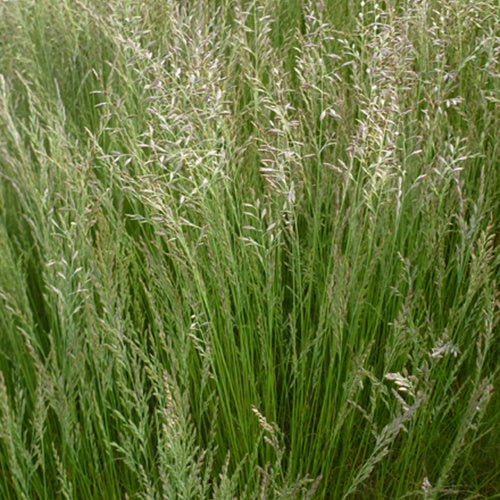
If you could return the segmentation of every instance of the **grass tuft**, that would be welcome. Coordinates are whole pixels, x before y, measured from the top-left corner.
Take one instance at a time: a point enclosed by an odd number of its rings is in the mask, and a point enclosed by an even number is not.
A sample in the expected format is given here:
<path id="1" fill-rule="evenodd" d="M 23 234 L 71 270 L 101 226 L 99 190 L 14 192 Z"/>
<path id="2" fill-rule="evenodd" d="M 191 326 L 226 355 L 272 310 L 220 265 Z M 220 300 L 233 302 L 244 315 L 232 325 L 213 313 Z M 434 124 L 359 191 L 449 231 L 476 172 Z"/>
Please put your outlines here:
<path id="1" fill-rule="evenodd" d="M 3 0 L 0 5 L 0 326 L 0 498 L 314 498 L 493 497 L 498 483 L 498 268 L 498 8 L 493 0 L 365 1 L 185 1 Z"/>

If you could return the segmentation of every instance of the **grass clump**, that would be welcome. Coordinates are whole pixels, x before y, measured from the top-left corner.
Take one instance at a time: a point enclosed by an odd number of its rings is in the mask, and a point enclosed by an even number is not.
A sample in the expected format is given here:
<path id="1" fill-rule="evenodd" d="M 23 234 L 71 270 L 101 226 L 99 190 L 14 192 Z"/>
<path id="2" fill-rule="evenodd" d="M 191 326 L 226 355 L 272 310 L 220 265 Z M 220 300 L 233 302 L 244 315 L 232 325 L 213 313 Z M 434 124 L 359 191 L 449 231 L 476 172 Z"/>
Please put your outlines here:
<path id="1" fill-rule="evenodd" d="M 498 433 L 498 152 L 498 11 L 494 1 L 360 2 L 231 2 L 121 1 L 103 2 L 7 1 L 0 3 L 0 389 L 0 497 L 5 498 L 319 498 L 488 497 L 496 493 Z"/>

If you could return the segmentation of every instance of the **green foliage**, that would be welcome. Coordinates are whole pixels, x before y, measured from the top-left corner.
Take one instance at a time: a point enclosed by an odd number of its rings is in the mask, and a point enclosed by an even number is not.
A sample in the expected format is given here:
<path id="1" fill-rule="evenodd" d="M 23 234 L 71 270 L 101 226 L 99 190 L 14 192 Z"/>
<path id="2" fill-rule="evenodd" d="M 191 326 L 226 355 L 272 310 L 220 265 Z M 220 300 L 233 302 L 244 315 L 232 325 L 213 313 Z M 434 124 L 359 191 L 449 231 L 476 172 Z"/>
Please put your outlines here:
<path id="1" fill-rule="evenodd" d="M 0 5 L 0 481 L 0 498 L 319 498 L 486 497 L 494 494 L 498 476 L 498 270 L 498 12 L 494 1 L 453 0 L 418 2 L 209 1 L 119 0 L 109 1 L 4 0 Z"/>

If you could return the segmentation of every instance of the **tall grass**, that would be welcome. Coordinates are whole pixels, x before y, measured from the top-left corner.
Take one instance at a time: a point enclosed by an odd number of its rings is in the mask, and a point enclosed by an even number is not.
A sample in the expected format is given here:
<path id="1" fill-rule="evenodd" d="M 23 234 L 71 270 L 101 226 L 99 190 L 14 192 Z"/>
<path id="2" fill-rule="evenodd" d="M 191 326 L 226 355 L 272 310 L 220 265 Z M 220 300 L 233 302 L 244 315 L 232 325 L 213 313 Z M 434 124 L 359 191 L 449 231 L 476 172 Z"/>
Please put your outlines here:
<path id="1" fill-rule="evenodd" d="M 498 463 L 498 269 L 498 9 L 495 2 L 462 0 L 331 2 L 116 0 L 111 2 L 4 0 L 0 5 L 0 498 L 425 498 L 493 496 L 500 479 Z"/>

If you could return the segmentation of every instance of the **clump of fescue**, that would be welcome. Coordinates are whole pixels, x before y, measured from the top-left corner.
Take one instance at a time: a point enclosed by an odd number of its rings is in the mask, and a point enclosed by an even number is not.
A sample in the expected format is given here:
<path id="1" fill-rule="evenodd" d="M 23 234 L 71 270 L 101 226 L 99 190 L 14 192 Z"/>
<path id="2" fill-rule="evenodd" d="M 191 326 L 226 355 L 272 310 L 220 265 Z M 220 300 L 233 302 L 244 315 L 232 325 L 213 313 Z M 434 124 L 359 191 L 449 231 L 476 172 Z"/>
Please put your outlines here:
<path id="1" fill-rule="evenodd" d="M 498 475 L 494 408 L 498 379 L 497 196 L 496 141 L 498 95 L 496 13 L 494 1 L 343 2 L 184 2 L 168 1 L 58 2 L 0 2 L 0 328 L 0 497 L 5 498 L 318 498 L 491 495 Z"/>

